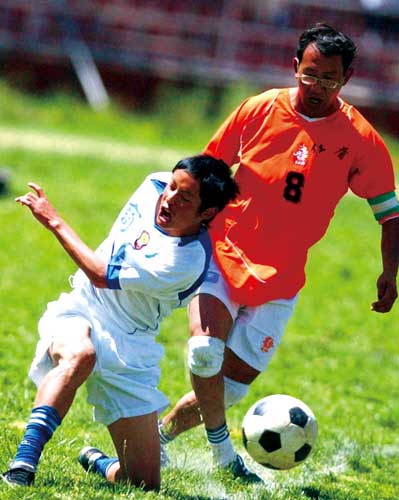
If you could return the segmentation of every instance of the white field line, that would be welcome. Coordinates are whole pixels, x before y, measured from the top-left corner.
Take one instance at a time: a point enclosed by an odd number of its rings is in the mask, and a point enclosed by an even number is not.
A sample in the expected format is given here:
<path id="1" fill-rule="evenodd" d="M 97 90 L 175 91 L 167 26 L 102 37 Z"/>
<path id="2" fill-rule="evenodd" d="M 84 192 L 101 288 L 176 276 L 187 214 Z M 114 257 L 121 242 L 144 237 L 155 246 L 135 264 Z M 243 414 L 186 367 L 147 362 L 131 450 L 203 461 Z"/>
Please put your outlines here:
<path id="1" fill-rule="evenodd" d="M 188 154 L 174 149 L 139 145 L 130 145 L 120 142 L 96 138 L 85 138 L 70 134 L 63 134 L 0 126 L 0 150 L 17 149 L 38 152 L 46 152 L 63 155 L 74 156 L 80 156 L 129 163 L 133 166 L 138 163 L 154 163 L 168 170 L 176 164 L 178 160 Z"/>

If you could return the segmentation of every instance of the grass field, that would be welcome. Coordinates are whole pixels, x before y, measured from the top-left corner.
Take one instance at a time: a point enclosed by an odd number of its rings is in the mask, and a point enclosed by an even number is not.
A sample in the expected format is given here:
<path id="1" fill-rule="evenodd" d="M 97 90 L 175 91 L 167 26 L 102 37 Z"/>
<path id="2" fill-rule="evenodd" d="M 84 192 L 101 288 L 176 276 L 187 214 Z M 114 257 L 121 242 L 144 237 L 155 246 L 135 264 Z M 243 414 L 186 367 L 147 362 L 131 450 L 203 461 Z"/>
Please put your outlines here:
<path id="1" fill-rule="evenodd" d="M 29 490 L 11 489 L 0 481 L 0 500 L 84 500 L 136 499 L 201 500 L 398 500 L 399 493 L 399 383 L 398 304 L 388 316 L 370 312 L 370 303 L 375 299 L 375 282 L 381 268 L 379 252 L 380 229 L 374 221 L 366 202 L 347 195 L 343 200 L 324 240 L 312 249 L 307 267 L 308 279 L 282 345 L 267 371 L 252 386 L 247 398 L 227 413 L 234 443 L 247 459 L 240 440 L 240 424 L 246 409 L 259 398 L 271 393 L 287 393 L 302 399 L 315 411 L 319 425 L 319 439 L 314 453 L 301 467 L 283 472 L 268 471 L 248 461 L 265 480 L 263 486 L 244 486 L 213 472 L 202 428 L 188 433 L 170 445 L 171 467 L 165 470 L 160 495 L 148 494 L 126 486 L 111 486 L 99 478 L 85 475 L 75 459 L 82 445 L 93 444 L 112 454 L 111 441 L 103 427 L 94 423 L 82 387 L 70 412 L 46 448 L 41 462 L 35 487 Z M 114 108 L 98 116 L 68 96 L 32 100 L 1 85 L 0 138 L 1 163 L 11 172 L 10 193 L 0 198 L 1 243 L 0 248 L 0 407 L 1 471 L 5 470 L 22 436 L 35 392 L 27 372 L 35 347 L 37 322 L 47 303 L 69 288 L 67 278 L 76 268 L 52 236 L 36 223 L 28 212 L 13 201 L 16 195 L 26 192 L 26 182 L 33 180 L 41 184 L 58 209 L 89 245 L 95 247 L 103 238 L 121 207 L 132 191 L 150 171 L 171 167 L 168 161 L 176 155 L 198 151 L 221 118 L 211 123 L 191 111 L 200 107 L 205 97 L 199 94 L 197 106 L 180 101 L 178 112 L 156 109 L 150 116 L 125 114 Z M 179 310 L 165 322 L 159 339 L 166 347 L 161 386 L 172 402 L 190 388 L 184 355 L 188 331 L 185 310 Z M 399 164 L 399 147 L 393 139 L 387 138 L 395 163 Z M 1 130 L 18 139 L 1 141 Z M 91 142 L 83 149 L 78 145 L 89 138 Z M 61 136 L 66 142 L 66 147 L 57 146 Z M 39 138 L 51 137 L 50 145 Z M 104 149 L 105 143 L 117 149 Z M 166 147 L 170 156 L 161 154 Z"/>

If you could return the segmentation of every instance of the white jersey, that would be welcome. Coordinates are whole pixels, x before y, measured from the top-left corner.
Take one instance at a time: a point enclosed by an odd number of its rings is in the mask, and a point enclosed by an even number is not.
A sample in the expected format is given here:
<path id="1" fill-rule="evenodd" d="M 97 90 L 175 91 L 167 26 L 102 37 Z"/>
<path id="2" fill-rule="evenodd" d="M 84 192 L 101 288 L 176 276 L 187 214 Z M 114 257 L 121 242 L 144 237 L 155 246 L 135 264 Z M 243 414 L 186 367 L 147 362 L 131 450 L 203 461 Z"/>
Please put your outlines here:
<path id="1" fill-rule="evenodd" d="M 160 322 L 176 308 L 186 305 L 204 278 L 208 268 L 212 250 L 209 236 L 205 226 L 198 235 L 183 237 L 173 237 L 166 234 L 156 223 L 155 219 L 157 202 L 171 177 L 171 173 L 162 172 L 149 175 L 135 192 L 122 210 L 112 227 L 109 235 L 96 251 L 108 262 L 107 273 L 107 288 L 95 288 L 83 272 L 79 269 L 72 279 L 73 287 L 85 296 L 89 306 L 108 318 L 129 334 L 144 332 L 154 335 L 158 332 Z"/>

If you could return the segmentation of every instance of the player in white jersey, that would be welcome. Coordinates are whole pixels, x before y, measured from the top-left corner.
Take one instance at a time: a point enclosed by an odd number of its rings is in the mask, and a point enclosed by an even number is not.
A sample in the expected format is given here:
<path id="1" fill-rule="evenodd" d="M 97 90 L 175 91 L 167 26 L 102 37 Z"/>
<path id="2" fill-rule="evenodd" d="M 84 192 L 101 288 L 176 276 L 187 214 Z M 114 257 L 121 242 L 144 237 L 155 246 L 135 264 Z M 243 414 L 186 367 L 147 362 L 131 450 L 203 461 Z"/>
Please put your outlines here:
<path id="1" fill-rule="evenodd" d="M 61 294 L 57 301 L 50 302 L 39 323 L 40 338 L 30 372 L 31 377 L 38 387 L 33 409 L 22 441 L 8 471 L 3 476 L 8 483 L 26 486 L 32 485 L 43 448 L 70 408 L 78 387 L 87 381 L 88 401 L 94 405 L 94 418 L 107 425 L 119 458 L 110 458 L 93 448 L 84 449 L 79 461 L 85 468 L 101 474 L 110 481 L 125 480 L 148 489 L 158 489 L 160 485 L 160 451 L 157 416 L 170 402 L 157 387 L 160 374 L 159 363 L 164 349 L 155 340 L 161 321 L 176 308 L 187 304 L 206 274 L 211 256 L 211 247 L 207 226 L 217 213 L 239 192 L 226 164 L 207 155 L 200 155 L 180 160 L 171 173 L 159 173 L 148 176 L 123 208 L 108 236 L 95 252 L 89 249 L 53 208 L 40 186 L 30 182 L 33 191 L 15 200 L 28 207 L 39 222 L 52 232 L 79 268 L 71 280 L 73 291 Z"/>

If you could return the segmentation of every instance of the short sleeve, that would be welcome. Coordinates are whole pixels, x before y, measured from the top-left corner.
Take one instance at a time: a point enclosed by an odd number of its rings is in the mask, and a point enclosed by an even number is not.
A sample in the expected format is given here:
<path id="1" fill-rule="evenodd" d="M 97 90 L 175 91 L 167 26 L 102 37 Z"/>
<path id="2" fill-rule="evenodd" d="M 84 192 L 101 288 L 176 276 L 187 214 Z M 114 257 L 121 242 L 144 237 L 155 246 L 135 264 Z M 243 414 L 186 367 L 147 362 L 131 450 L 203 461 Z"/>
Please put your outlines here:
<path id="1" fill-rule="evenodd" d="M 370 126 L 364 131 L 359 129 L 359 135 L 358 148 L 351 170 L 349 178 L 349 187 L 355 194 L 362 198 L 371 199 L 381 196 L 381 195 L 395 191 L 395 182 L 393 164 L 387 148 L 384 142 L 377 132 Z"/>

